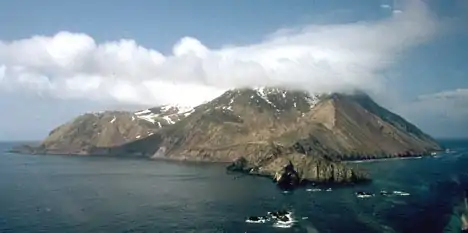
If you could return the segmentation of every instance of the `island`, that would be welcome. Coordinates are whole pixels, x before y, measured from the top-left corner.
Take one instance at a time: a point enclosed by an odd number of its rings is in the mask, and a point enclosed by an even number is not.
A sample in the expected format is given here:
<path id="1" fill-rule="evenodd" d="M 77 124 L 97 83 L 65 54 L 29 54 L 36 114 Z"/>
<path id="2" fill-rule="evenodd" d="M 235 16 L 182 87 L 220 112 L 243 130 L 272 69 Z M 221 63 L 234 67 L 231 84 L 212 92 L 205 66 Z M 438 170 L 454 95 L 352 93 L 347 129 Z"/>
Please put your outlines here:
<path id="1" fill-rule="evenodd" d="M 325 93 L 313 94 L 300 90 L 277 87 L 235 88 L 206 103 L 193 107 L 174 105 L 161 106 L 136 112 L 108 111 L 97 113 L 86 113 L 56 128 L 38 145 L 25 145 L 12 149 L 12 152 L 34 154 L 50 154 L 92 156 L 140 157 L 154 160 L 163 159 L 168 160 L 214 162 L 228 163 L 227 170 L 269 177 L 276 182 L 292 186 L 308 183 L 356 183 L 371 180 L 367 173 L 342 161 L 429 155 L 433 152 L 443 150 L 442 146 L 434 139 L 400 116 L 375 103 L 370 96 L 360 91 L 349 93 Z"/>

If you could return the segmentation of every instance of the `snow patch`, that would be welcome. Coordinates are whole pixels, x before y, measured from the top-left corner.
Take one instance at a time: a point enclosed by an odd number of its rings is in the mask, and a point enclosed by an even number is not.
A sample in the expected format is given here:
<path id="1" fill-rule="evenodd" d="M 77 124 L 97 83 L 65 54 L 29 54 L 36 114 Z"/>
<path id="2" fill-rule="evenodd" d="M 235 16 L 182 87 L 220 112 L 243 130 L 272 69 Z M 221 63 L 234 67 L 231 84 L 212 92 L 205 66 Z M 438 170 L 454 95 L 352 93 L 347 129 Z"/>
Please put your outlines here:
<path id="1" fill-rule="evenodd" d="M 151 113 L 152 112 L 148 109 L 140 111 L 133 113 L 138 116 L 140 115 L 143 115 Z"/>
<path id="2" fill-rule="evenodd" d="M 174 124 L 175 123 L 169 116 L 165 116 L 162 118 L 166 120 L 168 124 Z"/>
<path id="3" fill-rule="evenodd" d="M 142 136 L 140 135 L 138 135 L 137 134 L 136 139 L 138 139 Z"/>
<path id="4" fill-rule="evenodd" d="M 254 88 L 254 89 L 259 97 L 261 98 L 266 102 L 276 108 L 278 107 L 276 105 L 269 100 L 268 96 L 273 94 L 274 95 L 281 95 L 281 97 L 285 99 L 288 98 L 287 93 L 288 95 L 288 90 L 284 90 L 279 88 L 258 87 L 256 88 Z M 310 109 L 311 108 L 315 107 L 320 100 L 319 95 L 313 94 L 306 94 L 304 98 L 306 102 L 310 105 Z M 293 104 L 295 108 L 297 108 L 297 104 L 294 100 Z"/>
<path id="5" fill-rule="evenodd" d="M 276 108 L 276 107 L 268 98 L 268 94 L 269 94 L 266 87 L 259 87 L 254 89 L 257 91 L 257 95 L 269 104 Z"/>
<path id="6" fill-rule="evenodd" d="M 310 109 L 311 108 L 315 107 L 320 100 L 318 95 L 308 95 L 306 99 L 307 103 L 310 105 Z"/>
<path id="7" fill-rule="evenodd" d="M 228 110 L 233 111 L 232 106 L 222 106 L 221 109 L 226 110 Z"/>
<path id="8" fill-rule="evenodd" d="M 116 116 L 113 116 L 113 118 L 110 122 L 110 123 L 114 123 L 116 119 Z"/>
<path id="9" fill-rule="evenodd" d="M 139 115 L 141 116 L 136 116 L 139 118 L 143 120 L 145 120 L 154 124 L 155 122 L 155 120 L 154 120 L 152 115 Z"/>
<path id="10" fill-rule="evenodd" d="M 175 105 L 165 105 L 161 107 L 161 111 L 162 113 L 166 113 L 168 111 L 172 109 L 176 109 L 177 111 L 174 113 L 172 114 L 180 114 L 188 112 L 192 110 L 194 108 L 189 106 Z"/>
<path id="11" fill-rule="evenodd" d="M 186 117 L 192 114 L 192 113 L 196 110 L 192 108 L 192 109 L 182 114 L 185 116 Z"/>
<path id="12" fill-rule="evenodd" d="M 179 115 L 182 114 L 186 117 L 193 113 L 194 112 L 194 108 L 189 106 L 173 105 L 166 105 L 159 107 L 159 109 L 154 112 L 149 109 L 144 110 L 137 112 L 135 112 L 135 115 L 139 118 L 148 121 L 152 123 L 156 123 L 156 118 L 164 118 L 167 122 L 174 122 L 169 124 L 174 124 L 175 122 L 173 120 L 175 115 Z M 169 116 L 169 120 L 167 120 L 168 118 Z"/>

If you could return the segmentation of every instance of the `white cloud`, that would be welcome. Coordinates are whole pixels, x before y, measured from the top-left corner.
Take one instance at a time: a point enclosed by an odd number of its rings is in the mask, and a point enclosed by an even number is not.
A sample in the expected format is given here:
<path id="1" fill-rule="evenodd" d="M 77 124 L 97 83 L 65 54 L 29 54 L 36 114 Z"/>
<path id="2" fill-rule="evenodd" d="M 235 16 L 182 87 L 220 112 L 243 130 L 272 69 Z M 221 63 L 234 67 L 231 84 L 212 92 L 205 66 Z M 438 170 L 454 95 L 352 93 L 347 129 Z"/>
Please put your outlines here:
<path id="1" fill-rule="evenodd" d="M 208 48 L 195 38 L 187 37 L 182 39 L 174 46 L 172 55 L 164 55 L 157 51 L 139 46 L 134 40 L 123 40 L 98 43 L 91 37 L 85 34 L 66 32 L 60 32 L 53 36 L 37 36 L 12 42 L 0 41 L 0 90 L 33 91 L 59 98 L 79 98 L 141 104 L 156 104 L 172 102 L 187 104 L 195 104 L 217 95 L 227 88 L 243 86 L 272 85 L 288 85 L 307 89 L 311 91 L 342 91 L 358 87 L 365 89 L 378 90 L 382 88 L 379 73 L 392 65 L 401 53 L 433 37 L 437 31 L 438 23 L 421 1 L 414 0 L 408 3 L 404 8 L 404 12 L 376 22 L 361 22 L 339 25 L 311 25 L 301 28 L 285 30 L 268 37 L 260 43 L 242 46 L 234 46 L 217 49 Z"/>
<path id="2" fill-rule="evenodd" d="M 386 9 L 391 8 L 391 6 L 387 4 L 381 4 L 380 6 L 381 8 L 385 8 Z"/>
<path id="3" fill-rule="evenodd" d="M 450 120 L 457 121 L 461 121 L 466 122 L 468 118 L 468 89 L 455 89 L 424 95 L 418 96 L 417 100 L 412 103 L 405 105 L 403 111 L 413 115 L 418 115 L 439 116 Z"/>
<path id="4" fill-rule="evenodd" d="M 422 95 L 418 97 L 418 99 L 423 101 L 442 100 L 459 100 L 468 102 L 468 89 L 458 88 L 460 89 L 448 90 L 431 94 L 427 95 Z"/>

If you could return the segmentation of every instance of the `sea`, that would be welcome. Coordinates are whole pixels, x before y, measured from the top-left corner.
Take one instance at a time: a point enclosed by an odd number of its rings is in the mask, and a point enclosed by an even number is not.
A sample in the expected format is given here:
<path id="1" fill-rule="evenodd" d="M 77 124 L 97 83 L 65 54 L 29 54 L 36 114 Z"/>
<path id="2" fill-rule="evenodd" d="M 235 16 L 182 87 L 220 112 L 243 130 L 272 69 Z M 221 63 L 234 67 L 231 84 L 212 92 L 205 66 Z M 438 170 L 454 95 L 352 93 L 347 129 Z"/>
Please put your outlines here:
<path id="1" fill-rule="evenodd" d="M 142 159 L 125 159 L 102 157 L 25 155 L 0 152 L 0 233 L 11 233 L 47 232 L 56 233 L 92 233 L 177 232 L 192 233 L 231 232 L 235 233 L 256 232 L 305 232 L 309 233 L 360 232 L 390 232 L 427 233 L 455 232 L 448 229 L 459 229 L 460 222 L 455 207 L 460 204 L 468 183 L 468 140 L 444 140 L 440 142 L 450 150 L 431 157 L 358 162 L 349 164 L 369 171 L 373 179 L 372 183 L 342 187 L 305 187 L 289 192 L 280 191 L 268 178 L 249 176 L 226 172 L 224 164 L 187 163 L 162 161 L 150 161 Z M 273 220 L 256 223 L 245 221 L 251 216 L 265 216 L 268 212 L 286 210 L 291 213 L 292 223 L 280 225 Z M 6 151 L 16 143 L 0 143 L 0 151 Z M 363 199 L 355 195 L 360 191 L 375 194 Z M 386 191 L 391 195 L 381 195 L 380 191 Z"/>

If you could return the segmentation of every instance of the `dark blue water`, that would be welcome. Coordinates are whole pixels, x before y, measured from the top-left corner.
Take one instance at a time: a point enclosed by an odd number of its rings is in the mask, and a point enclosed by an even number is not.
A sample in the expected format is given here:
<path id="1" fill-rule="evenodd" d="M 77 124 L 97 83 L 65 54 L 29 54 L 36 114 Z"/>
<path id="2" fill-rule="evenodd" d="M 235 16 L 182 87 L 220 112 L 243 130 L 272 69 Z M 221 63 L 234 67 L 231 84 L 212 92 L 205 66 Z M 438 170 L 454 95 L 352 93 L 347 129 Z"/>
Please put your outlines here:
<path id="1" fill-rule="evenodd" d="M 269 180 L 264 178 L 226 174 L 224 166 L 213 164 L 187 164 L 156 161 L 87 157 L 44 156 L 0 154 L 0 232 L 113 232 L 307 232 L 441 232 L 452 216 L 452 207 L 458 203 L 463 190 L 466 186 L 468 167 L 468 143 L 464 141 L 444 142 L 456 152 L 429 158 L 358 163 L 354 165 L 365 168 L 373 175 L 374 182 L 366 186 L 335 188 L 330 192 L 308 192 L 304 188 L 291 193 L 282 193 Z M 297 223 L 291 228 L 274 228 L 272 223 L 252 224 L 244 222 L 247 217 L 253 215 L 262 215 L 283 208 L 293 211 Z M 408 192 L 411 196 L 398 196 L 384 197 L 379 195 L 366 199 L 358 199 L 353 192 L 360 190 L 378 192 L 382 189 Z M 0 143 L 0 152 L 12 145 Z"/>

